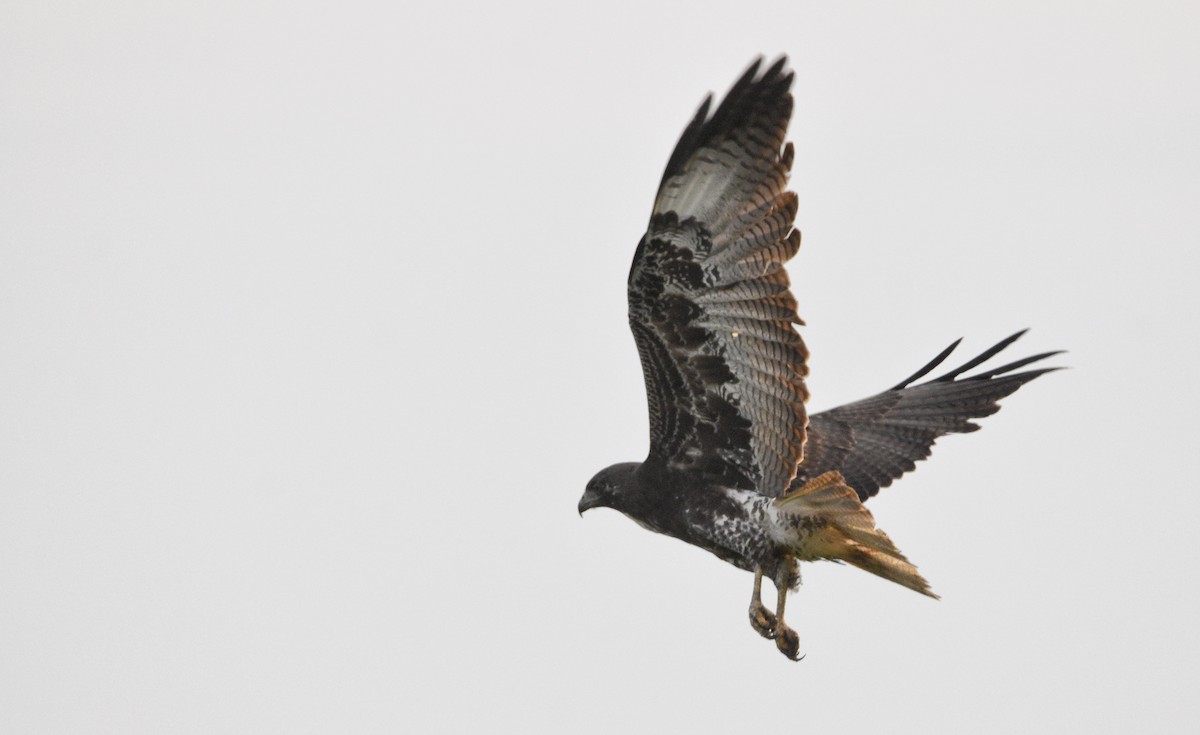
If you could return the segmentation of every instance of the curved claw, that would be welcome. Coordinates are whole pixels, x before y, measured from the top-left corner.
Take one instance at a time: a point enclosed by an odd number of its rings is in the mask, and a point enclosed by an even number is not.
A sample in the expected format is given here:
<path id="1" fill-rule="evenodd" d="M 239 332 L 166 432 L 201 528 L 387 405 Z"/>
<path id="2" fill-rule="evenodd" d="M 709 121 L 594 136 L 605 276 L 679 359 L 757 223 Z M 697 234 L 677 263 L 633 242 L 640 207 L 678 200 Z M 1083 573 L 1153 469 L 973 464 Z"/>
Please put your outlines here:
<path id="1" fill-rule="evenodd" d="M 791 660 L 796 661 L 802 660 L 804 656 L 799 655 L 799 638 L 797 632 L 784 625 L 778 628 L 776 632 L 775 640 L 778 650 Z"/>

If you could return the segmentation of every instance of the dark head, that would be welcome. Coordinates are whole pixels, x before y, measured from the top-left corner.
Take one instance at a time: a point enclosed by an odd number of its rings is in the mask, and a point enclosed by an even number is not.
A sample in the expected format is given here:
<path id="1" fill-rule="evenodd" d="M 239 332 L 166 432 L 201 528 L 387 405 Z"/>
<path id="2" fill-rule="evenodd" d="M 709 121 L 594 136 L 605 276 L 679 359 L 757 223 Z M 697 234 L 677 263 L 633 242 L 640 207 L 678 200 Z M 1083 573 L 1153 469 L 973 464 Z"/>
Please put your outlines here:
<path id="1" fill-rule="evenodd" d="M 631 462 L 613 465 L 599 472 L 590 480 L 578 505 L 580 516 L 586 510 L 596 507 L 607 507 L 626 512 L 628 494 L 635 492 L 637 484 L 634 474 L 641 463 Z"/>

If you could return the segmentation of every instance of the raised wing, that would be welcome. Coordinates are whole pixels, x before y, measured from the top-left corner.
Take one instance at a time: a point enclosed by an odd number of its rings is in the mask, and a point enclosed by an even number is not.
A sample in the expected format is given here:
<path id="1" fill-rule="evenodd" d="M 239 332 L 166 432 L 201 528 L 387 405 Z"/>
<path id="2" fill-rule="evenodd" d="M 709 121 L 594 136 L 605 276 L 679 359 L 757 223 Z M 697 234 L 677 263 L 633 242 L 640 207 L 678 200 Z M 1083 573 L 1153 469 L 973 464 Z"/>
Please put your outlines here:
<path id="1" fill-rule="evenodd" d="M 790 89 L 792 78 L 782 57 L 760 75 L 761 59 L 749 68 L 709 118 L 710 95 L 683 134 L 667 166 L 648 229 L 637 249 L 628 282 L 629 318 L 642 363 L 649 405 L 651 440 L 650 457 L 678 469 L 696 470 L 720 481 L 776 496 L 784 490 L 793 477 L 805 442 L 806 348 L 791 324 L 799 322 L 784 265 L 797 251 L 801 236 L 792 226 L 797 207 L 795 194 L 784 191 L 794 154 L 784 139 L 793 104 Z"/>
<path id="2" fill-rule="evenodd" d="M 1034 378 L 1059 368 L 1045 368 L 1013 373 L 1020 368 L 1061 352 L 1050 352 L 1034 355 L 967 378 L 958 377 L 995 355 L 1022 335 L 1024 330 L 1007 338 L 957 369 L 923 384 L 911 385 L 942 363 L 961 341 L 956 341 L 915 374 L 891 389 L 875 396 L 812 415 L 804 459 L 792 488 L 832 470 L 839 471 L 863 502 L 913 468 L 916 462 L 929 456 L 936 439 L 948 433 L 972 432 L 981 428 L 970 420 L 999 411 L 998 401 Z"/>

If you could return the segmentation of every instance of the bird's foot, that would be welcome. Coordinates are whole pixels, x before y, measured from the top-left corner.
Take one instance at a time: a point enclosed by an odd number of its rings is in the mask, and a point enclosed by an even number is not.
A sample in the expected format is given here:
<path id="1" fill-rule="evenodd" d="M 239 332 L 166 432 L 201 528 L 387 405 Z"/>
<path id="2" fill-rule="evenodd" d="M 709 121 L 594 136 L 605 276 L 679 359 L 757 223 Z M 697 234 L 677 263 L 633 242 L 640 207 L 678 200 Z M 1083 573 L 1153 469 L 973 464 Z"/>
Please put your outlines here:
<path id="1" fill-rule="evenodd" d="M 776 635 L 777 619 L 775 615 L 768 610 L 765 606 L 758 602 L 754 602 L 750 605 L 749 612 L 750 623 L 753 629 L 766 639 L 773 639 Z"/>
<path id="2" fill-rule="evenodd" d="M 797 633 L 785 624 L 779 624 L 776 629 L 774 637 L 778 650 L 790 659 L 794 661 L 799 661 L 804 657 L 799 654 L 799 638 Z"/>

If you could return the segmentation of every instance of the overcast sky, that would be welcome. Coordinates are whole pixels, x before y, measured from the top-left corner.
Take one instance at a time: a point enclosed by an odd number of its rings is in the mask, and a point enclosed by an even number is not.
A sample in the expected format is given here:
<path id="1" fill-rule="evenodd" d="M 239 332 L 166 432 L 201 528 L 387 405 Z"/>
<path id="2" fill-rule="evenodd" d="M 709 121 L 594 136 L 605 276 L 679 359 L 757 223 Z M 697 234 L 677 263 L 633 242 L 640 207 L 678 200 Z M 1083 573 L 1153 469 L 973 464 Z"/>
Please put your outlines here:
<path id="1" fill-rule="evenodd" d="M 414 9 L 404 3 L 6 2 L 0 8 L 0 732 L 22 733 L 675 732 L 1174 733 L 1196 724 L 1200 675 L 1197 454 L 1200 188 L 1200 12 L 1193 3 L 1037 2 L 787 2 L 661 6 L 512 2 Z M 792 664 L 748 627 L 750 575 L 606 510 L 576 516 L 582 486 L 602 466 L 645 456 L 648 432 L 641 372 L 625 320 L 624 280 L 671 146 L 707 91 L 722 94 L 757 54 L 788 53 L 795 71 L 794 179 L 804 244 L 790 268 L 811 355 L 813 411 L 890 387 L 961 335 L 966 358 L 1019 328 L 1032 327 L 1010 357 L 1064 347 L 1063 370 L 1023 387 L 977 434 L 942 439 L 929 462 L 869 503 L 878 521 L 944 598 L 938 603 L 849 567 L 809 564 L 788 612 L 808 659 Z"/>

